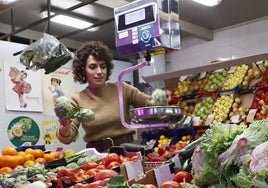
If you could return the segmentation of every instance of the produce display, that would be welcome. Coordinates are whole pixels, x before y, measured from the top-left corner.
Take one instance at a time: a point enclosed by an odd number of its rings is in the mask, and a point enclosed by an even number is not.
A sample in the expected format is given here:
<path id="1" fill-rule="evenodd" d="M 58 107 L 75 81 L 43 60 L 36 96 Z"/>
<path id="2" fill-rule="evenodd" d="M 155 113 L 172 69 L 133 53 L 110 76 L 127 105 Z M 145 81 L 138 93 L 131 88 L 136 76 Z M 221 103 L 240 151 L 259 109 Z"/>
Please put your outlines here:
<path id="1" fill-rule="evenodd" d="M 214 104 L 213 109 L 213 110 L 212 114 L 214 115 L 214 119 L 212 123 L 213 124 L 220 123 L 226 121 L 230 110 L 233 103 L 234 97 L 233 95 L 223 95 L 219 97 L 218 97 Z"/>
<path id="2" fill-rule="evenodd" d="M 209 77 L 208 81 L 204 88 L 204 91 L 209 92 L 215 91 L 215 90 L 219 89 L 222 85 L 224 81 L 228 74 L 228 70 L 226 69 L 220 69 L 222 70 L 217 70 L 211 73 Z"/>
<path id="3" fill-rule="evenodd" d="M 207 98 L 202 98 L 199 103 L 198 101 L 195 107 L 195 109 L 192 115 L 193 117 L 197 116 L 195 117 L 201 117 L 199 118 L 203 121 L 205 121 L 209 114 L 211 113 L 214 102 L 214 101 L 213 97 L 205 97 Z"/>
<path id="4" fill-rule="evenodd" d="M 268 187 L 267 177 L 268 173 L 268 162 L 265 156 L 263 157 L 267 151 L 268 120 L 253 121 L 246 129 L 233 124 L 217 124 L 208 129 L 200 139 L 202 139 L 201 144 L 196 148 L 192 157 L 193 166 L 192 171 L 193 179 L 192 183 L 200 187 L 218 186 L 227 187 Z"/>
<path id="5" fill-rule="evenodd" d="M 233 73 L 229 74 L 224 83 L 223 82 L 222 90 L 230 90 L 236 88 L 238 86 L 240 86 L 249 68 L 249 66 L 245 64 L 242 65 L 237 67 L 235 71 Z"/>

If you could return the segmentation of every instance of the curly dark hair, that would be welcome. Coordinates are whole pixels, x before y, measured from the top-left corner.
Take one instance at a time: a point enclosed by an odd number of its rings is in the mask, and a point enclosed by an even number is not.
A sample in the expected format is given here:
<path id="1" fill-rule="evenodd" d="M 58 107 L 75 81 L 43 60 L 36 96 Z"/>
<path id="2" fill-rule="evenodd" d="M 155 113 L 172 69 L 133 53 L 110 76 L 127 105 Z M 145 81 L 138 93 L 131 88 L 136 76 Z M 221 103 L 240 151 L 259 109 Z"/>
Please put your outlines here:
<path id="1" fill-rule="evenodd" d="M 75 56 L 73 60 L 72 69 L 74 77 L 74 81 L 76 81 L 82 84 L 87 83 L 85 72 L 86 61 L 90 55 L 94 57 L 96 59 L 100 61 L 104 61 L 106 64 L 107 71 L 107 75 L 106 80 L 109 80 L 111 74 L 114 66 L 113 62 L 112 64 L 113 56 L 108 46 L 103 43 L 99 41 L 91 41 L 86 43 L 81 47 L 81 48 L 76 51 Z"/>

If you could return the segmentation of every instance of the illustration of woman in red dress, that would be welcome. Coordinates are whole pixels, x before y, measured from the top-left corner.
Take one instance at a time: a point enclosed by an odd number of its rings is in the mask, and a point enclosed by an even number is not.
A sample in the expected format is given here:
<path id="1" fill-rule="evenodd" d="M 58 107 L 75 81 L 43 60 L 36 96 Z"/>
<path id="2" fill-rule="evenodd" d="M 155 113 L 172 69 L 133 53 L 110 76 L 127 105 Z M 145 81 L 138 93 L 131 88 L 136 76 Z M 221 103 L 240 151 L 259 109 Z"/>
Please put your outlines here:
<path id="1" fill-rule="evenodd" d="M 16 84 L 15 85 L 12 89 L 13 89 L 13 91 L 17 93 L 20 104 L 20 108 L 26 108 L 27 106 L 27 104 L 24 99 L 24 95 L 26 92 L 26 94 L 30 92 L 31 90 L 32 89 L 30 84 L 26 82 L 27 74 L 26 70 L 23 70 L 19 71 L 16 67 L 10 67 L 10 70 L 9 75 L 11 79 L 12 83 Z"/>

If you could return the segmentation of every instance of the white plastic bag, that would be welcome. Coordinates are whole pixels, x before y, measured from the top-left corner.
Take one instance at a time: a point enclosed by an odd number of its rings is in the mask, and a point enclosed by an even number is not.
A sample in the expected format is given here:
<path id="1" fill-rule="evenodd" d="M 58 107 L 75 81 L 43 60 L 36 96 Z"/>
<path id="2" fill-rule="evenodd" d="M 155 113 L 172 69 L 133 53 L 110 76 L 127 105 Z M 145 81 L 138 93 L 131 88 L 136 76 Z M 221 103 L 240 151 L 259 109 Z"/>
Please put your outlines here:
<path id="1" fill-rule="evenodd" d="M 65 64 L 72 59 L 73 55 L 67 48 L 67 47 L 58 41 L 54 36 L 44 33 L 42 38 L 38 39 L 38 40 L 27 47 L 22 51 L 20 58 L 20 62 L 25 65 L 27 69 L 35 70 L 44 69 L 45 69 L 45 74 L 49 74 L 49 73 L 53 72 L 60 67 Z"/>

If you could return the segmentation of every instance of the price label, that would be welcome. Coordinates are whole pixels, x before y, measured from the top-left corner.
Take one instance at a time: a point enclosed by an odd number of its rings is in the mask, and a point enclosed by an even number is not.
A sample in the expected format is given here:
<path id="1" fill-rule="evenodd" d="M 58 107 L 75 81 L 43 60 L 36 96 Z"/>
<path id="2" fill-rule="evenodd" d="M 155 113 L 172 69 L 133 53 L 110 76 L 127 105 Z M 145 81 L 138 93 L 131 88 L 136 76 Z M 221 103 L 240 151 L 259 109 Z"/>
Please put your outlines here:
<path id="1" fill-rule="evenodd" d="M 209 114 L 205 122 L 205 125 L 210 125 L 214 119 L 214 114 Z"/>
<path id="2" fill-rule="evenodd" d="M 200 72 L 199 80 L 200 80 L 204 79 L 207 73 L 206 72 L 202 72 L 201 74 Z"/>
<path id="3" fill-rule="evenodd" d="M 182 82 L 187 79 L 190 75 L 183 75 L 185 76 L 182 76 L 178 79 Z"/>
<path id="4" fill-rule="evenodd" d="M 193 126 L 198 126 L 200 121 L 200 117 L 193 117 L 192 121 L 193 119 Z"/>
<path id="5" fill-rule="evenodd" d="M 230 68 L 228 72 L 230 74 L 235 72 L 237 68 L 237 66 L 234 66 Z"/>
<path id="6" fill-rule="evenodd" d="M 240 117 L 240 115 L 235 115 L 231 117 L 231 122 L 234 123 L 239 123 Z"/>
<path id="7" fill-rule="evenodd" d="M 192 119 L 192 117 L 191 116 L 187 116 L 187 118 L 185 120 L 183 124 L 190 124 L 190 123 Z"/>
<path id="8" fill-rule="evenodd" d="M 258 65 L 264 63 L 264 61 L 257 61 L 256 64 Z"/>
<path id="9" fill-rule="evenodd" d="M 254 119 L 255 115 L 257 111 L 257 109 L 250 109 L 246 119 L 247 122 L 252 122 Z"/>

